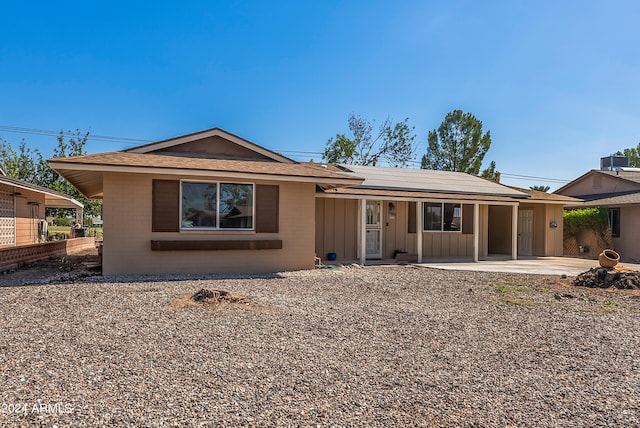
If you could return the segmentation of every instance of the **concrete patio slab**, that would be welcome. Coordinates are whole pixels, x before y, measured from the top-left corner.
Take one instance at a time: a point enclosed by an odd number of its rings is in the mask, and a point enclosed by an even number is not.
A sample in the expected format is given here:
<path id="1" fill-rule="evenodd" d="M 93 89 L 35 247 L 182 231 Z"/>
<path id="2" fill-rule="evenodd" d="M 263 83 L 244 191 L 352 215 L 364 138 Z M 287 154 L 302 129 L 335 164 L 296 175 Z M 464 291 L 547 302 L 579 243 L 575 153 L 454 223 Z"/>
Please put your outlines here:
<path id="1" fill-rule="evenodd" d="M 600 267 L 597 260 L 563 257 L 534 257 L 515 260 L 485 260 L 477 262 L 460 262 L 452 260 L 445 260 L 431 261 L 419 264 L 417 266 L 449 270 L 465 270 L 489 272 L 498 272 L 532 274 L 551 275 L 560 275 L 575 276 L 588 270 L 593 267 Z M 640 271 L 640 264 L 628 263 L 621 262 L 618 266 L 633 270 Z"/>

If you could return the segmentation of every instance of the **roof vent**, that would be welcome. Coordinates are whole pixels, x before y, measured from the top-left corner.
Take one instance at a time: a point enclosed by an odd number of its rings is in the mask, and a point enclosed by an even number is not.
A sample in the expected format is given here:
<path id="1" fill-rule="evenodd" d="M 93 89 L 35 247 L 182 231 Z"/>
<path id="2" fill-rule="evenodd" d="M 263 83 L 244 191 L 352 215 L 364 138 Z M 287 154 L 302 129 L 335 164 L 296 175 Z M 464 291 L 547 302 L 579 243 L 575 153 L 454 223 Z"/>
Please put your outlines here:
<path id="1" fill-rule="evenodd" d="M 617 170 L 620 168 L 624 168 L 629 167 L 629 159 L 627 156 L 615 155 L 611 155 L 606 157 L 602 157 L 600 160 L 600 169 L 604 171 L 605 170 Z"/>

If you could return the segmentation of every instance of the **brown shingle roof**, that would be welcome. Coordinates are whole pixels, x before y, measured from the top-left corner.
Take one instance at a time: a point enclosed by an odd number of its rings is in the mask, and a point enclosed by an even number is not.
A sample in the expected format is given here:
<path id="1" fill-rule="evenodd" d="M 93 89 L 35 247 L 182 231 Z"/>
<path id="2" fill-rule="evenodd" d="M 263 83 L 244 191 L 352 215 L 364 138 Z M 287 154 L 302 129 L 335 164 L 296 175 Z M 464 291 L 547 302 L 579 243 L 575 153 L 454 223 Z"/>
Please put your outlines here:
<path id="1" fill-rule="evenodd" d="M 100 170 L 104 167 L 125 167 L 175 169 L 188 170 L 203 170 L 217 172 L 232 172 L 257 174 L 325 179 L 334 179 L 350 181 L 357 185 L 362 179 L 331 169 L 318 167 L 311 167 L 307 164 L 296 163 L 292 164 L 272 162 L 237 160 L 205 159 L 189 157 L 143 154 L 124 152 L 110 152 L 106 153 L 52 159 L 48 161 L 63 169 L 73 169 L 73 166 L 86 165 L 94 166 L 93 170 Z"/>
<path id="2" fill-rule="evenodd" d="M 640 191 L 630 191 L 626 192 L 610 193 L 580 196 L 585 201 L 579 206 L 590 207 L 609 206 L 633 204 L 640 204 Z"/>
<path id="3" fill-rule="evenodd" d="M 524 193 L 527 193 L 530 197 L 529 201 L 534 201 L 532 200 L 541 201 L 559 202 L 570 203 L 577 203 L 582 202 L 581 200 L 576 198 L 557 194 L 543 192 L 538 190 L 526 189 L 513 186 L 507 186 Z"/>

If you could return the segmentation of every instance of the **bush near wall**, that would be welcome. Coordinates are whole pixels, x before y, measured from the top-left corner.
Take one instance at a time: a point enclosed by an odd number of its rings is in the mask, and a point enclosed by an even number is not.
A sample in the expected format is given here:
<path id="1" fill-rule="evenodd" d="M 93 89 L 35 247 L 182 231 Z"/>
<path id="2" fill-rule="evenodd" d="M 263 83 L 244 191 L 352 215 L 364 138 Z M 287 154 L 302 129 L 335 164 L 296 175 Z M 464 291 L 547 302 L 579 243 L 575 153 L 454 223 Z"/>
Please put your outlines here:
<path id="1" fill-rule="evenodd" d="M 611 232 L 608 221 L 608 209 L 604 208 L 584 208 L 586 209 L 565 210 L 563 214 L 563 246 L 565 255 L 592 258 L 597 258 L 598 254 L 607 248 L 613 249 L 613 244 L 611 236 Z M 586 250 L 581 252 L 581 247 Z"/>

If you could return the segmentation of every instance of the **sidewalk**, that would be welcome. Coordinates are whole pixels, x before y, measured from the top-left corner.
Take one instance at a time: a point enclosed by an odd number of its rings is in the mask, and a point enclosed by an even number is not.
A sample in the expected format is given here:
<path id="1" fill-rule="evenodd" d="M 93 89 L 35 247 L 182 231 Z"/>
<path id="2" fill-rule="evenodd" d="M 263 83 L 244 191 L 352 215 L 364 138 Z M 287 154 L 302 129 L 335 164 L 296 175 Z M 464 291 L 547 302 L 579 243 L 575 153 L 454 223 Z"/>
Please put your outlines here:
<path id="1" fill-rule="evenodd" d="M 491 272 L 499 272 L 533 274 L 550 275 L 559 275 L 576 276 L 581 273 L 586 271 L 593 267 L 600 267 L 597 260 L 566 257 L 529 257 L 518 260 L 491 260 L 475 262 L 462 262 L 442 260 L 417 264 L 417 266 L 449 270 L 465 270 Z M 633 270 L 640 271 L 640 264 L 628 263 L 621 262 L 618 266 Z"/>

